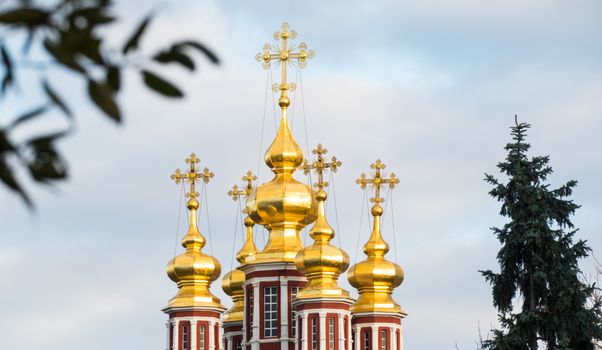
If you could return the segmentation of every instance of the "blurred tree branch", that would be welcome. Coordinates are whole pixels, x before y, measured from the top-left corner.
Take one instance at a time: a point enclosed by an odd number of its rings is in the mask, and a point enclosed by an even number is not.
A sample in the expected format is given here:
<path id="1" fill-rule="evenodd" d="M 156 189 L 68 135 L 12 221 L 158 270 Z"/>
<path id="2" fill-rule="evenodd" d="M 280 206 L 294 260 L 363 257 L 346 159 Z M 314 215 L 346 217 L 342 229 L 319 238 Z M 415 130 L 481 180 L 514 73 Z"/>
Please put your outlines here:
<path id="1" fill-rule="evenodd" d="M 139 45 L 152 21 L 152 16 L 144 17 L 119 49 L 110 46 L 98 30 L 115 24 L 118 19 L 114 13 L 114 3 L 109 0 L 61 0 L 49 5 L 47 1 L 42 4 L 29 0 L 16 0 L 0 2 L 0 60 L 4 70 L 0 78 L 0 99 L 6 99 L 12 91 L 18 88 L 19 71 L 27 69 L 34 72 L 47 101 L 33 106 L 24 113 L 0 123 L 0 182 L 20 196 L 29 208 L 33 208 L 32 200 L 15 175 L 16 167 L 24 166 L 35 181 L 41 184 L 50 184 L 68 177 L 67 165 L 55 145 L 56 141 L 72 133 L 75 115 L 68 102 L 56 91 L 47 75 L 47 70 L 53 68 L 63 69 L 74 73 L 87 83 L 90 100 L 106 117 L 120 124 L 123 118 L 117 97 L 121 91 L 121 79 L 123 70 L 136 71 L 148 89 L 169 98 L 180 98 L 184 96 L 183 90 L 150 69 L 151 64 L 175 64 L 191 71 L 195 70 L 196 64 L 191 53 L 196 51 L 214 64 L 219 64 L 219 60 L 215 53 L 201 43 L 193 40 L 184 40 L 171 43 L 164 48 L 147 57 L 140 52 Z M 15 130 L 33 123 L 45 113 L 53 109 L 58 110 L 66 117 L 70 126 L 66 130 L 37 135 L 23 142 L 16 142 L 11 137 Z M 23 36 L 19 58 L 6 41 Z M 30 57 L 31 48 L 37 46 L 48 56 L 42 59 Z"/>

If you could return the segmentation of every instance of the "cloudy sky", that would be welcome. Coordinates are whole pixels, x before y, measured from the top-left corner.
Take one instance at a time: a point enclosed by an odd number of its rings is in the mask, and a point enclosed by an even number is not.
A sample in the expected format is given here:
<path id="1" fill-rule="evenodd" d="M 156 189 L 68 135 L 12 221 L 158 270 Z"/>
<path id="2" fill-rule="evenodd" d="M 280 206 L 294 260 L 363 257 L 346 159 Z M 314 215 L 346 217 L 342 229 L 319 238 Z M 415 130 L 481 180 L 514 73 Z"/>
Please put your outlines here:
<path id="1" fill-rule="evenodd" d="M 192 150 L 217 175 L 207 188 L 209 220 L 203 210 L 202 229 L 213 243 L 207 249 L 222 262 L 224 273 L 232 267 L 232 247 L 235 235 L 240 243 L 236 205 L 225 193 L 248 170 L 258 171 L 262 182 L 270 179 L 266 166 L 258 160 L 276 132 L 272 92 L 265 96 L 270 77 L 253 58 L 285 20 L 317 54 L 304 71 L 292 75 L 301 87 L 293 96 L 292 129 L 304 150 L 321 142 L 344 163 L 335 178 L 337 203 L 329 203 L 329 217 L 343 247 L 355 262 L 357 242 L 366 241 L 369 231 L 362 192 L 353 182 L 378 156 L 401 180 L 385 213 L 384 236 L 391 245 L 390 257 L 404 267 L 406 279 L 393 296 L 409 314 L 405 322 L 406 349 L 474 349 L 479 324 L 484 334 L 496 321 L 489 288 L 477 270 L 496 267 L 497 242 L 488 227 L 503 224 L 498 205 L 487 193 L 490 187 L 482 181 L 484 172 L 497 173 L 495 165 L 502 160 L 514 114 L 533 125 L 529 135 L 534 155 L 548 154 L 556 171 L 549 181 L 556 186 L 571 178 L 580 181 L 573 199 L 582 206 L 573 220 L 596 253 L 602 251 L 601 225 L 602 111 L 602 3 L 595 1 L 474 1 L 365 1 L 297 2 L 239 1 L 227 2 L 190 0 L 173 2 L 121 1 L 118 9 L 124 20 L 109 35 L 118 46 L 142 16 L 153 10 L 157 16 L 142 47 L 150 51 L 173 39 L 196 38 L 213 48 L 224 61 L 218 68 L 202 61 L 200 73 L 191 74 L 176 67 L 163 72 L 186 89 L 188 98 L 177 103 L 147 92 L 136 75 L 126 76 L 126 93 L 120 97 L 127 118 L 123 126 L 115 126 L 87 103 L 82 82 L 57 72 L 61 92 L 77 100 L 78 133 L 59 144 L 70 164 L 71 180 L 53 188 L 31 188 L 39 213 L 31 215 L 14 195 L 0 188 L 0 348 L 62 350 L 81 349 L 164 349 L 166 316 L 160 311 L 177 290 L 165 274 L 165 264 L 173 257 L 176 238 L 184 232 L 185 220 L 178 221 L 180 190 L 167 178 Z M 7 115 L 32 103 L 26 97 L 3 108 Z M 227 306 L 231 304 L 216 282 L 213 290 Z M 593 271 L 592 259 L 581 261 L 585 272 Z M 258 229 L 258 245 L 265 243 L 265 230 Z M 47 125 L 60 128 L 58 117 Z"/>

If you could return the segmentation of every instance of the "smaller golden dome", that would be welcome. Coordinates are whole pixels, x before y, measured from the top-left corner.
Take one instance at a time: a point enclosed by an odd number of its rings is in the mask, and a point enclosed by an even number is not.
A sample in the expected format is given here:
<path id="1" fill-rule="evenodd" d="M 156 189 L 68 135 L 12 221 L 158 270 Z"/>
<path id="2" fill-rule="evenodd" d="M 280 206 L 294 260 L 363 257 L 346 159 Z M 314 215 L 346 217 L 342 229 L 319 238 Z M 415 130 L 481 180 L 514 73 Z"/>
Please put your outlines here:
<path id="1" fill-rule="evenodd" d="M 321 188 L 316 194 L 316 198 L 318 205 L 318 216 L 315 224 L 310 231 L 310 236 L 314 240 L 314 244 L 303 249 L 297 254 L 295 261 L 297 269 L 303 272 L 308 281 L 306 285 L 297 295 L 297 299 L 330 298 L 338 298 L 349 299 L 349 293 L 341 288 L 337 283 L 338 277 L 349 267 L 349 257 L 343 250 L 329 244 L 334 236 L 334 231 L 326 221 L 324 203 L 327 197 L 326 192 Z"/>
<path id="2" fill-rule="evenodd" d="M 223 277 L 222 282 L 222 290 L 233 299 L 233 306 L 224 313 L 223 322 L 242 322 L 244 314 L 244 291 L 243 287 L 246 277 L 244 273 L 238 269 L 234 269 Z M 236 258 L 239 263 L 245 264 L 247 258 L 253 257 L 257 252 L 253 239 L 253 231 L 254 221 L 247 216 L 245 219 L 244 223 L 246 227 L 246 240 L 241 249 L 238 253 Z"/>
<path id="3" fill-rule="evenodd" d="M 232 298 L 233 306 L 223 314 L 223 322 L 242 322 L 244 314 L 244 291 L 243 287 L 245 280 L 245 273 L 237 269 L 234 269 L 223 277 L 221 286 L 223 291 Z"/>
<path id="4" fill-rule="evenodd" d="M 237 254 L 236 259 L 241 265 L 246 263 L 247 260 L 253 257 L 257 254 L 258 250 L 254 242 L 253 235 L 253 226 L 255 225 L 254 221 L 249 217 L 251 216 L 246 216 L 244 220 L 244 224 L 246 228 L 246 237 L 245 242 L 240 250 Z"/>
<path id="5" fill-rule="evenodd" d="M 381 230 L 381 217 L 384 211 L 380 205 L 384 200 L 381 196 L 381 186 L 388 185 L 392 190 L 399 181 L 392 172 L 389 178 L 383 178 L 381 172 L 386 166 L 378 160 L 370 166 L 375 170 L 375 178 L 369 179 L 364 174 L 356 181 L 363 190 L 368 184 L 374 187 L 375 196 L 371 200 L 374 204 L 371 210 L 374 221 L 370 238 L 363 248 L 363 252 L 367 255 L 367 259 L 352 266 L 348 272 L 348 280 L 352 286 L 358 289 L 359 297 L 351 308 L 352 313 L 377 312 L 397 313 L 404 317 L 405 313 L 392 297 L 393 290 L 403 282 L 404 274 L 401 266 L 386 260 L 385 256 L 389 249 L 388 244 L 383 240 Z"/>
<path id="6" fill-rule="evenodd" d="M 200 204 L 196 198 L 198 194 L 195 190 L 195 182 L 201 180 L 208 182 L 213 175 L 206 167 L 203 173 L 197 172 L 196 165 L 199 161 L 193 153 L 186 161 L 190 166 L 190 171 L 183 174 L 178 170 L 171 176 L 177 183 L 186 179 L 190 184 L 190 192 L 186 194 L 189 198 L 187 205 L 189 212 L 189 230 L 182 240 L 182 247 L 187 248 L 185 252 L 173 258 L 167 265 L 167 273 L 170 279 L 177 284 L 179 291 L 169 302 L 167 308 L 207 307 L 220 309 L 224 309 L 218 298 L 211 294 L 209 289 L 212 282 L 218 278 L 221 272 L 221 266 L 218 260 L 211 256 L 203 253 L 202 248 L 206 245 L 206 240 L 201 234 L 197 225 L 196 214 Z"/>
<path id="7" fill-rule="evenodd" d="M 393 300 L 392 295 L 393 290 L 403 282 L 404 276 L 403 270 L 400 266 L 385 259 L 385 255 L 389 250 L 388 244 L 382 239 L 380 227 L 380 218 L 383 212 L 382 207 L 377 203 L 372 209 L 372 214 L 374 217 L 374 224 L 370 239 L 364 246 L 364 252 L 367 256 L 367 259 L 352 266 L 348 272 L 348 280 L 351 285 L 358 290 L 359 296 L 355 304 L 352 306 L 351 311 L 355 313 L 370 312 L 388 312 L 406 314 L 399 305 Z"/>

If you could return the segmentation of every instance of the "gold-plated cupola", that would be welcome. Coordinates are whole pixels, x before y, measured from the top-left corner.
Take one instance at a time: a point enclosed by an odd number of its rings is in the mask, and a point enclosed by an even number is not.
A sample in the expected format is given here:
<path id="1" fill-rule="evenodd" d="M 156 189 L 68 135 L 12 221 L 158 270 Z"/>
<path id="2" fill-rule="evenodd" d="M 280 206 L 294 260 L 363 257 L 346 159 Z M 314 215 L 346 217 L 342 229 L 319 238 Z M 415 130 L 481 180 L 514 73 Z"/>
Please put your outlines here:
<path id="1" fill-rule="evenodd" d="M 280 66 L 282 74 L 282 82 L 274 86 L 275 91 L 281 91 L 278 103 L 281 109 L 281 115 L 280 124 L 275 138 L 265 154 L 265 162 L 274 174 L 274 178 L 269 182 L 258 187 L 247 199 L 247 208 L 250 216 L 255 223 L 265 226 L 269 232 L 269 239 L 264 249 L 256 255 L 254 260 L 246 263 L 275 261 L 282 262 L 293 262 L 297 253 L 303 246 L 299 236 L 299 231 L 316 219 L 316 205 L 311 188 L 295 179 L 292 175 L 298 167 L 302 165 L 304 158 L 303 152 L 295 140 L 289 127 L 287 112 L 290 102 L 288 91 L 295 88 L 294 84 L 287 82 L 287 67 L 292 64 L 303 67 L 308 59 L 312 58 L 314 54 L 303 42 L 298 45 L 291 44 L 289 40 L 295 39 L 297 34 L 284 23 L 280 32 L 274 33 L 274 38 L 282 43 L 280 47 L 266 44 L 262 53 L 258 54 L 256 58 L 263 62 L 264 68 L 268 69 L 273 61 Z"/>
<path id="2" fill-rule="evenodd" d="M 244 273 L 236 267 L 222 278 L 222 290 L 232 298 L 233 306 L 223 314 L 223 322 L 242 322 L 244 314 L 244 292 L 243 285 L 246 278 Z M 252 258 L 258 251 L 255 245 L 253 237 L 253 230 L 254 222 L 248 215 L 244 220 L 244 224 L 246 228 L 246 237 L 241 249 L 236 255 L 236 259 L 241 265 L 245 264 L 247 259 Z M 227 193 L 236 201 L 243 197 L 249 196 L 253 189 L 253 182 L 257 177 L 249 170 L 246 175 L 241 179 L 247 183 L 242 190 L 236 185 Z"/>
<path id="3" fill-rule="evenodd" d="M 223 310 L 224 308 L 217 297 L 212 294 L 209 289 L 212 282 L 218 278 L 221 272 L 221 266 L 218 260 L 211 256 L 203 253 L 202 248 L 206 245 L 206 240 L 200 232 L 197 225 L 197 211 L 199 207 L 198 194 L 195 188 L 197 181 L 208 182 L 214 175 L 206 167 L 201 173 L 197 169 L 198 159 L 193 152 L 186 161 L 189 165 L 189 170 L 183 174 L 178 170 L 170 177 L 178 184 L 182 181 L 188 181 L 191 190 L 185 195 L 189 198 L 186 205 L 189 211 L 189 228 L 182 240 L 182 247 L 187 248 L 185 252 L 175 257 L 167 264 L 167 273 L 170 279 L 176 282 L 179 290 L 176 296 L 169 301 L 167 309 L 174 308 L 206 307 Z"/>
<path id="4" fill-rule="evenodd" d="M 359 296 L 356 302 L 351 308 L 352 313 L 377 312 L 396 313 L 405 317 L 405 313 L 392 297 L 392 291 L 403 282 L 404 274 L 400 266 L 387 260 L 385 256 L 389 250 L 389 246 L 383 239 L 381 231 L 381 218 L 383 210 L 380 204 L 384 201 L 380 192 L 382 186 L 388 185 L 392 190 L 399 181 L 392 172 L 389 178 L 382 177 L 381 171 L 386 166 L 378 160 L 370 167 L 375 170 L 375 175 L 371 179 L 362 174 L 357 182 L 363 190 L 368 184 L 374 188 L 375 195 L 371 200 L 374 204 L 371 210 L 374 221 L 370 238 L 363 248 L 367 258 L 351 267 L 348 272 L 348 279 L 351 285 L 358 290 Z"/>
<path id="5" fill-rule="evenodd" d="M 325 206 L 327 195 L 325 188 L 329 184 L 322 179 L 325 168 L 335 172 L 341 164 L 334 156 L 330 162 L 325 161 L 324 156 L 327 152 L 320 143 L 312 152 L 317 155 L 317 160 L 310 164 L 306 163 L 303 168 L 307 175 L 312 169 L 317 173 L 318 179 L 316 184 L 317 190 L 315 196 L 317 203 L 317 219 L 309 234 L 314 241 L 312 245 L 304 248 L 297 254 L 295 262 L 297 269 L 303 272 L 308 281 L 305 287 L 296 296 L 297 300 L 306 299 L 324 298 L 349 299 L 349 293 L 341 288 L 337 283 L 338 277 L 349 267 L 349 257 L 343 250 L 330 244 L 330 241 L 334 238 L 335 232 L 326 219 Z"/>

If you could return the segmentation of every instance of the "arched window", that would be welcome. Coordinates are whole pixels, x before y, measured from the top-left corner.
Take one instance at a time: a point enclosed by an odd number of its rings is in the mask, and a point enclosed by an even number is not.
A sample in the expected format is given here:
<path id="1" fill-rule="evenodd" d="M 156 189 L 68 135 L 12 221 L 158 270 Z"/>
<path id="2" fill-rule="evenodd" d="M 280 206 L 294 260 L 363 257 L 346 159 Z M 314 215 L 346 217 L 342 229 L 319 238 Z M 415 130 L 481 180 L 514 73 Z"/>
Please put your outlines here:
<path id="1" fill-rule="evenodd" d="M 370 333 L 367 329 L 364 333 L 364 350 L 370 350 Z"/>

